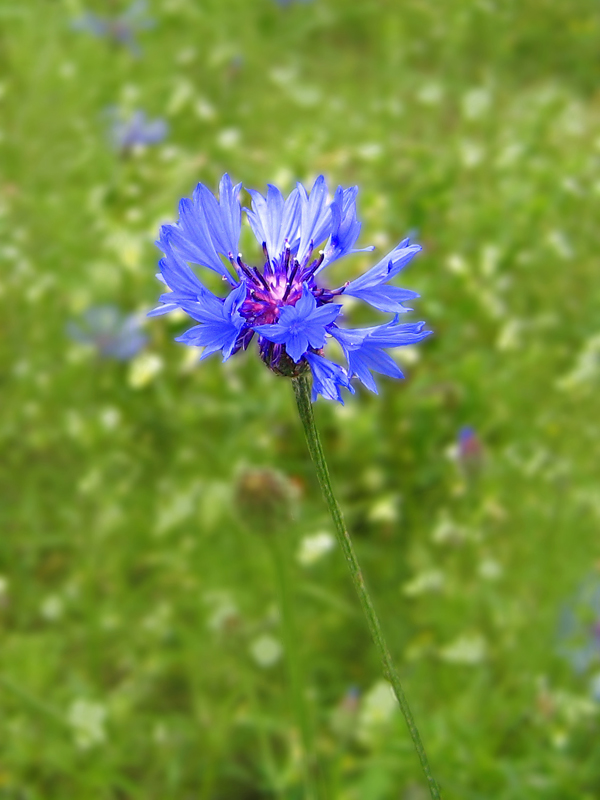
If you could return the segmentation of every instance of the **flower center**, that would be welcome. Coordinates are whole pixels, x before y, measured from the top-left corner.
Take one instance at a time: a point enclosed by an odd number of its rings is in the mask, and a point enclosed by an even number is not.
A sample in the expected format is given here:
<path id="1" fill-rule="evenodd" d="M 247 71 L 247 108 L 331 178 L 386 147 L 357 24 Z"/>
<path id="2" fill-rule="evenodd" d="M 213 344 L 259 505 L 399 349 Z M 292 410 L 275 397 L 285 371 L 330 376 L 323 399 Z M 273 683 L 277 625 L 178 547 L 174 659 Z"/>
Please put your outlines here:
<path id="1" fill-rule="evenodd" d="M 322 290 L 317 289 L 314 276 L 323 259 L 322 253 L 311 264 L 312 246 L 302 264 L 292 256 L 290 248 L 287 244 L 284 253 L 277 259 L 271 259 L 263 243 L 263 249 L 266 259 L 262 272 L 256 267 L 250 267 L 243 262 L 241 254 L 235 260 L 230 253 L 230 260 L 237 270 L 239 277 L 245 281 L 247 288 L 247 297 L 239 311 L 250 325 L 273 324 L 279 319 L 281 308 L 289 305 L 294 306 L 301 296 L 303 283 L 308 283 L 315 297 L 324 294 Z M 320 303 L 329 302 L 330 297 L 323 297 Z"/>

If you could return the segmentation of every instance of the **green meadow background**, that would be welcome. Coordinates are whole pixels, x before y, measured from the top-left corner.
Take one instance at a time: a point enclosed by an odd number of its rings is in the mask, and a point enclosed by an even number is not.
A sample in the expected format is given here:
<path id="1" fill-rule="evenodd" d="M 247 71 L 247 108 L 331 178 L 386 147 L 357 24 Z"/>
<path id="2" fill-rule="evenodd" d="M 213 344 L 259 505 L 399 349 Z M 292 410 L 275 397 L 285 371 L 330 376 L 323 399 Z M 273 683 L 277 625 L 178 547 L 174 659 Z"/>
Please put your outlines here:
<path id="1" fill-rule="evenodd" d="M 143 316 L 158 298 L 156 232 L 200 180 L 215 190 L 223 171 L 254 189 L 273 182 L 286 191 L 323 173 L 331 185 L 358 185 L 363 245 L 375 243 L 378 253 L 353 256 L 333 268 L 335 286 L 362 271 L 408 234 L 425 247 L 398 282 L 422 295 L 411 318 L 426 320 L 435 336 L 397 354 L 408 380 L 381 380 L 378 398 L 361 389 L 342 407 L 320 399 L 315 408 L 336 488 L 445 800 L 600 799 L 600 698 L 591 689 L 600 661 L 576 672 L 562 654 L 560 615 L 583 583 L 600 579 L 599 488 L 600 285 L 598 278 L 600 171 L 600 5 L 590 0 L 318 0 L 281 6 L 273 0 L 151 0 L 147 11 L 155 26 L 136 35 L 142 54 L 72 27 L 84 10 L 118 15 L 126 4 L 71 0 L 1 0 L 0 22 L 0 800 L 302 800 L 301 747 L 289 694 L 271 549 L 276 535 L 285 551 L 296 616 L 298 657 L 318 752 L 323 797 L 338 800 L 425 800 L 427 793 L 405 726 L 384 682 L 342 559 L 310 465 L 289 382 L 270 373 L 251 350 L 222 365 L 218 356 L 196 364 L 197 353 L 172 341 L 186 326 L 179 316 L 144 321 L 147 346 L 129 362 L 112 361 L 69 337 L 67 327 L 91 307 L 108 304 Z M 239 487 L 256 468 L 277 469 L 293 489 L 293 521 L 277 533 L 251 526 Z M 167 119 L 170 131 L 162 143 L 119 155 L 107 136 L 109 106 Z M 483 455 L 466 465 L 457 458 L 457 434 L 467 424 L 476 430 Z M 377 315 L 351 308 L 351 322 L 366 325 Z"/>

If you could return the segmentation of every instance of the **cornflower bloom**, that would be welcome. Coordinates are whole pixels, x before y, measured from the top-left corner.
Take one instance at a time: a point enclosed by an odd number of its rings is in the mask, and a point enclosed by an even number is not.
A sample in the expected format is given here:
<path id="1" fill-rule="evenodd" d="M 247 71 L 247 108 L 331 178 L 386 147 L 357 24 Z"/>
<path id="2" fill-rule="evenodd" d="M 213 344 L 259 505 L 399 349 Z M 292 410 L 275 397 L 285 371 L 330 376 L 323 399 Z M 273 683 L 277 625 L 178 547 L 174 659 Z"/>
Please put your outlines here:
<path id="1" fill-rule="evenodd" d="M 179 206 L 179 222 L 162 226 L 157 244 L 164 253 L 158 278 L 171 290 L 160 297 L 161 305 L 149 313 L 154 316 L 180 308 L 199 323 L 176 340 L 185 344 L 204 347 L 202 359 L 220 350 L 224 361 L 257 338 L 260 356 L 267 366 L 280 376 L 297 377 L 311 370 L 313 379 L 313 402 L 318 395 L 342 402 L 341 388 L 355 392 L 350 380 L 355 377 L 373 392 L 378 392 L 372 372 L 402 379 L 403 374 L 386 349 L 417 343 L 429 335 L 422 322 L 399 323 L 400 315 L 410 310 L 403 304 L 419 295 L 389 283 L 422 248 L 404 240 L 365 274 L 331 290 L 323 281 L 326 268 L 343 256 L 363 251 L 354 249 L 361 227 L 356 215 L 356 188 L 338 188 L 330 202 L 324 177 L 317 178 L 309 194 L 300 183 L 286 199 L 275 186 L 269 186 L 266 197 L 250 189 L 251 209 L 244 209 L 251 228 L 264 254 L 261 268 L 250 264 L 239 251 L 242 210 L 238 197 L 242 184 L 234 186 L 227 174 L 221 180 L 218 201 L 205 185 L 199 183 L 191 199 L 183 199 Z M 392 316 L 391 320 L 375 326 L 355 329 L 340 327 L 342 296 L 355 297 Z M 190 268 L 188 261 L 218 273 L 229 290 L 223 299 L 210 291 Z M 339 344 L 347 362 L 346 368 L 326 358 L 324 347 L 334 338 Z"/>
<path id="2" fill-rule="evenodd" d="M 111 108 L 108 112 L 111 119 L 109 137 L 114 148 L 122 155 L 128 154 L 134 147 L 157 144 L 164 140 L 168 132 L 168 126 L 165 120 L 161 118 L 149 119 L 143 110 L 135 110 L 127 119 L 120 115 L 117 109 Z"/>
<path id="3" fill-rule="evenodd" d="M 137 32 L 154 27 L 154 20 L 145 15 L 147 4 L 142 0 L 136 0 L 123 14 L 112 17 L 103 17 L 91 12 L 86 12 L 80 17 L 73 21 L 73 29 L 86 31 L 99 38 L 104 38 L 117 44 L 127 47 L 133 55 L 137 56 L 141 55 L 141 50 L 135 38 Z"/>
<path id="4" fill-rule="evenodd" d="M 139 316 L 135 314 L 126 315 L 116 307 L 111 305 L 92 306 L 85 311 L 80 322 L 70 322 L 67 327 L 67 334 L 74 340 L 82 344 L 92 345 L 102 357 L 115 359 L 121 361 L 126 361 L 134 357 L 146 344 L 147 338 L 141 331 L 141 324 Z"/>
<path id="5" fill-rule="evenodd" d="M 399 323 L 400 315 L 409 310 L 404 303 L 418 296 L 390 282 L 421 248 L 405 239 L 366 273 L 333 289 L 322 280 L 326 269 L 341 257 L 361 251 L 355 248 L 361 227 L 356 214 L 356 188 L 338 188 L 330 201 L 323 176 L 316 179 L 310 193 L 299 183 L 286 199 L 276 187 L 270 185 L 265 196 L 250 189 L 251 209 L 244 209 L 251 229 L 263 253 L 262 264 L 254 267 L 239 251 L 242 211 L 239 199 L 241 184 L 233 185 L 228 175 L 222 177 L 218 199 L 200 182 L 191 197 L 180 200 L 178 223 L 162 226 L 157 244 L 163 252 L 158 277 L 170 290 L 160 296 L 160 306 L 149 313 L 157 316 L 180 308 L 198 323 L 176 339 L 183 343 L 204 348 L 202 358 L 220 351 L 224 361 L 257 339 L 260 357 L 273 372 L 292 379 L 299 415 L 323 495 L 381 662 L 403 713 L 433 800 L 440 800 L 440 794 L 396 670 L 333 489 L 311 406 L 318 395 L 342 402 L 341 388 L 355 391 L 350 381 L 355 377 L 373 392 L 377 392 L 373 372 L 401 379 L 404 375 L 386 349 L 417 343 L 428 335 L 423 322 Z M 297 638 L 281 537 L 271 536 L 279 588 L 289 676 L 303 747 L 305 797 L 316 797 L 312 728 L 304 703 L 305 692 L 301 684 Z M 340 327 L 343 295 L 359 299 L 393 318 L 374 326 L 356 329 Z M 217 295 L 201 282 L 189 264 L 199 265 L 220 276 L 227 289 L 224 298 Z M 335 339 L 344 355 L 346 367 L 331 360 L 325 354 L 326 344 Z M 312 394 L 308 375 L 312 372 Z"/>

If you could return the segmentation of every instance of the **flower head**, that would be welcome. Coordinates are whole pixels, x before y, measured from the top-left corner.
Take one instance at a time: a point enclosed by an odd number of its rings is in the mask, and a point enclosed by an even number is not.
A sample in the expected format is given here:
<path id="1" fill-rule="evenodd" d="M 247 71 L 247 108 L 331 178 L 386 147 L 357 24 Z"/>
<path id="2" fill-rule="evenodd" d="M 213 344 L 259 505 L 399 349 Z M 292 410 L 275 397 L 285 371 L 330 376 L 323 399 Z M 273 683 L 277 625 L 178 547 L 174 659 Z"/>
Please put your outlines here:
<path id="1" fill-rule="evenodd" d="M 218 200 L 203 183 L 197 186 L 191 198 L 180 200 L 178 222 L 161 227 L 157 244 L 163 252 L 158 277 L 170 291 L 160 296 L 160 306 L 149 313 L 154 316 L 181 308 L 200 324 L 184 333 L 177 341 L 205 348 L 202 358 L 221 350 L 224 361 L 257 338 L 261 359 L 277 374 L 293 377 L 310 370 L 313 376 L 313 400 L 319 395 L 342 402 L 341 389 L 354 390 L 350 380 L 355 377 L 371 390 L 377 392 L 373 372 L 401 379 L 404 375 L 386 349 L 415 343 L 430 335 L 422 323 L 399 323 L 399 315 L 410 310 L 403 304 L 419 295 L 389 283 L 421 248 L 405 240 L 366 273 L 336 289 L 327 288 L 322 278 L 325 269 L 339 258 L 361 251 L 355 248 L 361 227 L 356 214 L 356 188 L 338 188 L 330 201 L 324 177 L 317 178 L 310 193 L 299 183 L 286 199 L 276 187 L 270 185 L 265 196 L 250 189 L 251 208 L 245 210 L 249 225 L 264 253 L 261 267 L 250 265 L 238 251 L 242 217 L 239 195 L 242 184 L 234 185 L 227 174 L 221 180 Z M 393 319 L 373 327 L 353 329 L 339 327 L 342 305 L 338 302 L 345 294 L 363 300 L 377 310 L 393 314 Z M 201 266 L 219 275 L 230 290 L 225 297 L 218 297 L 203 284 L 189 264 Z M 336 339 L 347 361 L 346 368 L 328 359 L 323 350 L 331 339 Z"/>
<path id="2" fill-rule="evenodd" d="M 142 0 L 135 0 L 123 13 L 117 16 L 104 17 L 91 12 L 86 12 L 81 16 L 73 21 L 73 29 L 85 31 L 99 38 L 104 38 L 117 44 L 127 47 L 133 55 L 139 56 L 141 52 L 139 46 L 136 41 L 135 36 L 138 31 L 153 27 L 154 21 L 146 15 L 146 2 Z"/>
<path id="3" fill-rule="evenodd" d="M 482 467 L 484 460 L 484 450 L 482 442 L 475 429 L 469 425 L 465 425 L 459 430 L 457 440 L 457 450 L 458 462 L 461 469 L 469 475 L 477 473 Z"/>
<path id="4" fill-rule="evenodd" d="M 133 147 L 141 145 L 152 145 L 160 143 L 166 136 L 168 132 L 168 126 L 165 120 L 161 118 L 149 119 L 143 110 L 135 110 L 128 118 L 121 115 L 117 109 L 109 108 L 110 124 L 109 137 L 114 148 L 122 155 L 128 154 Z"/>
<path id="5" fill-rule="evenodd" d="M 125 315 L 117 307 L 110 305 L 92 306 L 86 310 L 79 322 L 70 322 L 67 327 L 67 333 L 74 340 L 82 344 L 92 345 L 102 357 L 125 361 L 134 357 L 146 344 L 147 338 L 141 331 L 141 322 L 139 316 L 135 314 Z"/>

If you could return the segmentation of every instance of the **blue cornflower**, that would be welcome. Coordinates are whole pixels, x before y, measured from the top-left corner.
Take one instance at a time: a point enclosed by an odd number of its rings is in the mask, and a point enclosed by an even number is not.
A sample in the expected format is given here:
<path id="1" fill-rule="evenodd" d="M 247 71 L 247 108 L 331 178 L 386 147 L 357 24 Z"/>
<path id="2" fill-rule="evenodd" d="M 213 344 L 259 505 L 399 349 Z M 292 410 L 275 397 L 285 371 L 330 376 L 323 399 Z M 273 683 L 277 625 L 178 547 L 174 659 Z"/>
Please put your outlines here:
<path id="1" fill-rule="evenodd" d="M 227 174 L 221 180 L 218 200 L 203 183 L 197 186 L 191 199 L 180 200 L 178 223 L 162 226 L 157 244 L 163 252 L 158 277 L 170 290 L 160 297 L 161 305 L 149 314 L 158 315 L 180 308 L 200 323 L 177 339 L 183 343 L 205 347 L 203 358 L 220 349 L 224 361 L 240 349 L 246 349 L 256 335 L 261 358 L 275 373 L 293 378 L 311 369 L 313 377 L 313 400 L 319 395 L 342 402 L 341 389 L 354 390 L 350 381 L 355 377 L 371 390 L 377 392 L 373 372 L 401 379 L 404 375 L 386 349 L 417 343 L 429 335 L 422 322 L 400 324 L 399 315 L 410 310 L 403 304 L 419 295 L 388 283 L 422 248 L 405 240 L 364 275 L 335 289 L 326 288 L 321 279 L 325 268 L 345 255 L 366 251 L 354 248 L 362 226 L 356 216 L 357 188 L 338 188 L 330 201 L 324 176 L 317 178 L 309 194 L 300 183 L 286 199 L 276 187 L 269 185 L 266 196 L 250 189 L 251 208 L 243 210 L 265 257 L 261 268 L 247 264 L 239 250 L 242 210 L 239 200 L 241 184 L 234 186 Z M 393 319 L 373 327 L 353 329 L 339 327 L 343 306 L 335 302 L 345 294 L 362 300 L 381 311 L 393 313 Z M 219 275 L 230 290 L 225 299 L 215 295 L 199 280 L 189 263 L 205 267 Z M 328 359 L 324 353 L 325 345 L 333 338 L 337 340 L 346 359 L 346 368 Z"/>
<path id="2" fill-rule="evenodd" d="M 85 311 L 80 322 L 70 322 L 67 326 L 67 333 L 74 340 L 80 343 L 93 346 L 101 356 L 122 361 L 126 361 L 134 357 L 146 344 L 147 338 L 141 331 L 141 321 L 138 314 L 126 315 L 116 307 L 111 305 L 92 306 Z"/>
<path id="3" fill-rule="evenodd" d="M 91 12 L 86 12 L 80 17 L 73 21 L 72 25 L 75 30 L 84 30 L 99 38 L 105 38 L 128 48 L 133 55 L 139 56 L 141 51 L 135 39 L 136 32 L 154 27 L 154 20 L 146 16 L 147 3 L 143 0 L 135 0 L 123 14 L 112 17 L 103 17 Z"/>
<path id="4" fill-rule="evenodd" d="M 111 119 L 109 135 L 111 142 L 115 149 L 123 155 L 129 152 L 133 147 L 141 145 L 151 145 L 160 143 L 166 136 L 168 132 L 168 126 L 165 120 L 161 118 L 149 119 L 143 110 L 136 110 L 127 118 L 123 117 L 117 109 L 109 108 L 108 113 Z"/>

